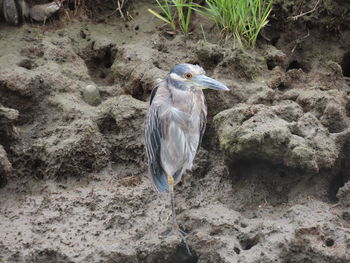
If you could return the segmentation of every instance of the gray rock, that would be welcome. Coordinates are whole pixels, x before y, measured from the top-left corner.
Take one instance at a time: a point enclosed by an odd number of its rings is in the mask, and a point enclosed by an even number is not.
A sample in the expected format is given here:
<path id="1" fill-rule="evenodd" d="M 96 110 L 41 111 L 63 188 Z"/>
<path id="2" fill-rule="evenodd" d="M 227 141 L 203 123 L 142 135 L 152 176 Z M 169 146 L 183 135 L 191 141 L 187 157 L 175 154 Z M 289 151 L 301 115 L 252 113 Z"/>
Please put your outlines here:
<path id="1" fill-rule="evenodd" d="M 269 69 L 272 69 L 277 66 L 281 66 L 280 67 L 285 69 L 286 67 L 286 61 L 287 57 L 286 54 L 279 50 L 274 46 L 270 45 L 269 44 L 266 48 L 264 52 L 264 56 L 268 65 Z"/>
<path id="2" fill-rule="evenodd" d="M 248 104 L 270 104 L 273 102 L 275 94 L 275 92 L 270 88 L 266 85 L 262 83 L 260 84 L 261 83 L 253 85 L 252 85 L 254 91 L 247 101 Z"/>
<path id="3" fill-rule="evenodd" d="M 85 101 L 87 103 L 93 106 L 97 106 L 97 105 L 101 104 L 101 98 L 99 90 L 96 86 L 92 85 L 87 85 L 83 90 L 82 94 Z"/>
<path id="4" fill-rule="evenodd" d="M 276 105 L 272 106 L 273 111 L 275 112 L 277 116 L 289 122 L 297 121 L 303 114 L 303 110 L 300 105 L 299 105 L 293 101 L 289 100 L 282 100 L 284 101 L 277 102 Z"/>
<path id="5" fill-rule="evenodd" d="M 138 100 L 128 95 L 123 95 L 111 98 L 105 101 L 100 107 L 101 113 L 97 120 L 100 132 L 102 133 L 113 149 L 111 154 L 113 160 L 118 160 L 118 162 L 127 162 L 129 166 L 136 165 L 139 167 L 145 157 L 144 153 L 143 130 L 144 119 L 147 107 L 147 103 Z"/>
<path id="6" fill-rule="evenodd" d="M 17 110 L 5 107 L 0 104 L 0 123 L 5 122 L 13 121 L 17 119 L 19 115 L 19 112 Z M 3 119 L 7 120 L 5 121 L 1 120 Z"/>
<path id="7" fill-rule="evenodd" d="M 109 147 L 103 137 L 98 131 L 98 127 L 91 121 L 84 119 L 74 121 L 70 124 L 63 127 L 47 127 L 42 137 L 32 140 L 30 145 L 24 147 L 16 161 L 16 165 L 20 162 L 20 166 L 25 168 L 23 170 L 19 169 L 15 172 L 21 176 L 25 176 L 29 166 L 37 178 L 47 178 L 54 179 L 75 176 L 83 176 L 90 172 L 99 171 L 108 164 L 110 155 L 109 151 Z"/>
<path id="8" fill-rule="evenodd" d="M 1 182 L 5 182 L 7 177 L 11 174 L 12 168 L 12 166 L 7 157 L 7 154 L 5 150 L 1 144 L 0 147 L 0 187 L 4 184 Z"/>
<path id="9" fill-rule="evenodd" d="M 298 96 L 296 102 L 301 105 L 304 111 L 308 112 L 312 112 L 316 117 L 320 119 L 321 123 L 328 128 L 329 132 L 336 133 L 343 131 L 350 126 L 350 120 L 347 114 L 347 108 L 350 101 L 348 97 L 343 95 L 345 93 L 338 90 L 323 90 L 318 87 L 314 87 L 302 91 Z"/>
<path id="10" fill-rule="evenodd" d="M 214 117 L 214 122 L 217 129 L 221 147 L 232 157 L 230 158 L 238 159 L 245 158 L 252 159 L 256 158 L 270 161 L 274 163 L 281 163 L 281 156 L 286 150 L 286 145 L 289 143 L 291 135 L 288 122 L 280 118 L 270 109 L 266 106 L 262 105 L 255 105 L 251 106 L 243 104 L 222 112 Z"/>
<path id="11" fill-rule="evenodd" d="M 196 52 L 198 59 L 203 65 L 206 69 L 209 69 L 214 67 L 223 60 L 224 57 L 226 52 L 221 46 L 215 44 L 205 43 L 203 42 L 196 46 Z"/>
<path id="12" fill-rule="evenodd" d="M 14 140 L 18 137 L 18 133 L 13 123 L 17 120 L 19 116 L 19 112 L 17 110 L 5 107 L 0 104 L 0 147 L 2 143 L 4 145 L 9 145 L 10 142 Z"/>
<path id="13" fill-rule="evenodd" d="M 264 160 L 276 164 L 282 164 L 288 167 L 295 168 L 299 168 L 308 171 L 317 172 L 322 168 L 329 168 L 333 167 L 340 153 L 339 148 L 326 127 L 311 113 L 304 114 L 300 106 L 294 102 L 290 101 L 286 101 L 274 106 L 240 104 L 229 110 L 223 111 L 214 117 L 214 123 L 216 127 L 221 147 L 224 150 L 231 160 L 248 159 L 255 159 Z"/>
<path id="14" fill-rule="evenodd" d="M 22 19 L 23 21 L 25 17 L 29 17 L 29 9 L 28 5 L 25 0 L 17 0 L 19 8 L 19 13 L 22 17 Z"/>
<path id="15" fill-rule="evenodd" d="M 45 22 L 48 17 L 49 17 L 59 10 L 61 6 L 62 5 L 58 3 L 54 1 L 46 4 L 36 5 L 32 6 L 29 10 L 29 14 L 30 18 L 36 21 L 41 22 Z"/>
<path id="16" fill-rule="evenodd" d="M 15 2 L 15 0 L 3 0 L 3 12 L 5 20 L 8 24 L 13 25 L 17 25 L 19 24 L 19 20 L 18 11 Z"/>
<path id="17" fill-rule="evenodd" d="M 337 194 L 337 198 L 339 199 L 339 202 L 342 206 L 346 207 L 350 207 L 350 181 L 348 181 L 345 185 L 340 188 Z"/>
<path id="18" fill-rule="evenodd" d="M 227 77 L 228 75 L 240 80 L 246 80 L 251 81 L 258 78 L 262 71 L 267 69 L 266 63 L 264 58 L 256 54 L 238 49 L 236 49 L 232 52 L 228 53 L 224 58 L 219 64 L 215 71 L 219 77 Z"/>
<path id="19" fill-rule="evenodd" d="M 345 105 L 341 105 L 341 104 L 334 101 L 330 101 L 326 106 L 324 110 L 323 115 L 320 119 L 321 123 L 326 127 L 328 127 L 329 131 L 333 133 L 338 133 L 343 131 L 350 126 L 350 120 L 346 113 L 346 110 Z"/>

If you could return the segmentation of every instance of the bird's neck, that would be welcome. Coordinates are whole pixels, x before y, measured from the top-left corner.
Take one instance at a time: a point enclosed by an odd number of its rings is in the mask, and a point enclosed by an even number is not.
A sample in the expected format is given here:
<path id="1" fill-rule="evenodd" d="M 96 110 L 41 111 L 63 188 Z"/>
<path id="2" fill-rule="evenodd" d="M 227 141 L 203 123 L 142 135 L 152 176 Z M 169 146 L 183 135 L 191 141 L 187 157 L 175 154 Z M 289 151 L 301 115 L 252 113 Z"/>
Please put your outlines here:
<path id="1" fill-rule="evenodd" d="M 179 89 L 179 83 L 174 84 L 170 82 L 169 84 L 169 81 L 167 86 L 170 94 L 173 106 L 179 110 L 191 114 L 195 109 L 195 105 L 199 104 L 198 103 L 198 100 L 203 97 L 203 91 L 195 88 L 192 89 L 180 84 L 181 87 Z M 176 84 L 176 89 L 175 87 Z"/>

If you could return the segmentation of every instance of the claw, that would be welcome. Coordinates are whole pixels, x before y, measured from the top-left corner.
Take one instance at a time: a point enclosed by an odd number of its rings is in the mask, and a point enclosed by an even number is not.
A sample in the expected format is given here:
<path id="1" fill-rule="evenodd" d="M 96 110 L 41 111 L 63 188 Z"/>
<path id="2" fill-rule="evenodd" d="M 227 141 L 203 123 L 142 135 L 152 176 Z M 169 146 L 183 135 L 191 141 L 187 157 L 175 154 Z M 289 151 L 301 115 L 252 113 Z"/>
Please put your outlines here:
<path id="1" fill-rule="evenodd" d="M 171 203 L 171 212 L 168 217 L 167 220 L 168 221 L 170 217 L 171 214 L 172 218 L 172 229 L 166 234 L 162 234 L 161 237 L 168 237 L 172 235 L 176 235 L 180 236 L 182 240 L 186 247 L 188 253 L 192 258 L 193 256 L 191 252 L 187 241 L 186 238 L 187 233 L 180 229 L 177 223 L 176 218 L 175 204 L 174 187 L 174 179 L 172 176 L 168 176 L 168 182 L 170 195 Z"/>
<path id="2" fill-rule="evenodd" d="M 185 244 L 187 252 L 192 258 L 193 256 L 191 252 L 188 244 L 187 239 L 186 240 L 188 234 L 184 231 L 180 229 L 178 225 L 173 225 L 171 230 L 167 233 L 163 234 L 160 235 L 161 238 L 165 238 L 174 235 L 180 236 L 180 239 L 181 237 L 183 243 Z"/>

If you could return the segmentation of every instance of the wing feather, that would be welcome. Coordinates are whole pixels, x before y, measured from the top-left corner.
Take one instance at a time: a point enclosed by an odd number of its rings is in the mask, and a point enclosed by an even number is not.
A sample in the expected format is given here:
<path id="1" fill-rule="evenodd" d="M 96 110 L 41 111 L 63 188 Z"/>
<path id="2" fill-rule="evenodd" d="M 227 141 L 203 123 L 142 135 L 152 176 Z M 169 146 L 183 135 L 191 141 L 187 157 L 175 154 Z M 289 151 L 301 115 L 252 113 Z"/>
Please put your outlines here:
<path id="1" fill-rule="evenodd" d="M 198 153 L 198 151 L 201 146 L 203 137 L 205 132 L 207 120 L 207 108 L 205 104 L 205 102 L 203 102 L 202 111 L 201 109 L 200 118 L 200 133 L 199 142 L 197 150 Z"/>
<path id="2" fill-rule="evenodd" d="M 158 86 L 153 89 L 151 96 L 151 101 L 147 113 L 145 128 L 145 138 L 146 152 L 148 157 L 150 176 L 157 190 L 161 192 L 168 190 L 168 186 L 167 177 L 161 165 L 161 160 L 160 156 L 161 148 L 161 142 L 164 137 L 162 123 L 159 118 L 159 113 L 160 107 L 154 103 L 152 103 L 156 95 L 157 90 Z"/>

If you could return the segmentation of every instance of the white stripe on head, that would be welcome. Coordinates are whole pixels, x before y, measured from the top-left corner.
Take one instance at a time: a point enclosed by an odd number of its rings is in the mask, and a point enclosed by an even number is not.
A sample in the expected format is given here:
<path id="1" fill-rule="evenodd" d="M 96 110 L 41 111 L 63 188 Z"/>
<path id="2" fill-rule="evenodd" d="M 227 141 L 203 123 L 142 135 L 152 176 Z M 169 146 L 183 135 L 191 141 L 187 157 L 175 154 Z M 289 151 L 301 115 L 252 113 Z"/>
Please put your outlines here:
<path id="1" fill-rule="evenodd" d="M 188 64 L 188 65 L 190 69 L 194 74 L 192 75 L 198 75 L 205 74 L 205 72 L 203 68 L 198 65 Z"/>
<path id="2" fill-rule="evenodd" d="M 182 82 L 188 80 L 186 79 L 185 78 L 180 76 L 175 73 L 171 73 L 170 76 L 173 80 L 182 81 Z"/>

